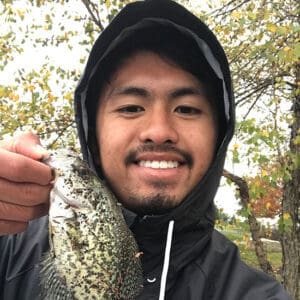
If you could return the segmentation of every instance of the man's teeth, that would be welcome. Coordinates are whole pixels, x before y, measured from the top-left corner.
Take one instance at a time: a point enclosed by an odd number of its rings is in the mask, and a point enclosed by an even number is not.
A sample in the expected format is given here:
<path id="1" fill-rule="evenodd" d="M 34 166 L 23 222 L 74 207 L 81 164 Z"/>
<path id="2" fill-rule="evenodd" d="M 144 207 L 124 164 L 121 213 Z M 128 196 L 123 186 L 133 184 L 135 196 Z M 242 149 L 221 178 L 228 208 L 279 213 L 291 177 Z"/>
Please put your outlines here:
<path id="1" fill-rule="evenodd" d="M 139 166 L 156 169 L 164 169 L 177 168 L 179 166 L 179 162 L 175 161 L 140 161 L 139 164 Z"/>

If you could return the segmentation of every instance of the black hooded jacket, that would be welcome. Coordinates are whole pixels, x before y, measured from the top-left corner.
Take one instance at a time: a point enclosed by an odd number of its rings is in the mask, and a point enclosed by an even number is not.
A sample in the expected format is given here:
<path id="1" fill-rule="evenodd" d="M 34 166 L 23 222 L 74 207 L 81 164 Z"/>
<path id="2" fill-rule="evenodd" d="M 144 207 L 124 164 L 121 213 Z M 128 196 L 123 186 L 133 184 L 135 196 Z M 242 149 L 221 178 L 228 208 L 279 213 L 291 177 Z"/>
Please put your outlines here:
<path id="1" fill-rule="evenodd" d="M 202 300 L 263 300 L 267 299 L 278 300 L 290 299 L 279 283 L 264 274 L 245 265 L 241 260 L 236 246 L 214 229 L 214 207 L 213 200 L 218 187 L 222 172 L 228 144 L 233 134 L 234 126 L 234 102 L 228 62 L 222 48 L 213 33 L 196 17 L 173 1 L 165 0 L 150 0 L 128 4 L 101 34 L 93 47 L 83 75 L 75 92 L 75 104 L 76 120 L 84 159 L 102 176 L 93 159 L 96 154 L 91 141 L 93 119 L 94 115 L 91 103 L 100 91 L 93 87 L 94 80 L 101 72 L 101 67 L 105 61 L 109 61 L 110 53 L 117 50 L 120 44 L 129 39 L 134 39 L 139 30 L 154 28 L 159 33 L 161 28 L 169 28 L 190 39 L 197 45 L 200 57 L 204 59 L 215 79 L 214 86 L 218 91 L 219 98 L 218 109 L 220 114 L 221 126 L 225 129 L 220 138 L 214 160 L 206 174 L 180 205 L 168 213 L 161 215 L 139 217 L 132 212 L 124 209 L 124 216 L 138 243 L 141 253 L 144 276 L 144 287 L 138 299 Z M 0 299 L 10 300 L 19 299 L 38 299 L 39 290 L 38 279 L 39 262 L 42 256 L 48 249 L 47 216 L 32 222 L 24 233 L 2 237 L 0 239 Z M 161 280 L 163 269 L 167 271 L 167 280 L 165 285 Z M 169 233 L 170 253 L 165 254 L 166 242 Z M 165 269 L 164 259 L 169 262 L 169 267 Z M 158 298 L 163 289 L 164 298 Z"/>

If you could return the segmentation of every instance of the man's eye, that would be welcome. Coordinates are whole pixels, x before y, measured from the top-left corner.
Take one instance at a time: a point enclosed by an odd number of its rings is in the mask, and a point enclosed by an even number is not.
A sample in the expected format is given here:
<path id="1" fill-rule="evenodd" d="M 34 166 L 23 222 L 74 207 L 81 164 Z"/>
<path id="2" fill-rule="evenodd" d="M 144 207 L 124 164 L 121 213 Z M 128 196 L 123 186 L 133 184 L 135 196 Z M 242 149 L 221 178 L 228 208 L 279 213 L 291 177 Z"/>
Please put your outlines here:
<path id="1" fill-rule="evenodd" d="M 144 109 L 144 108 L 140 106 L 134 105 L 129 105 L 131 106 L 126 106 L 119 109 L 120 112 L 125 113 L 130 113 L 128 114 L 135 113 L 139 113 L 145 110 Z"/>
<path id="2" fill-rule="evenodd" d="M 201 111 L 198 109 L 193 107 L 187 106 L 180 106 L 176 108 L 175 111 L 180 114 L 187 114 L 192 115 L 199 114 Z"/>

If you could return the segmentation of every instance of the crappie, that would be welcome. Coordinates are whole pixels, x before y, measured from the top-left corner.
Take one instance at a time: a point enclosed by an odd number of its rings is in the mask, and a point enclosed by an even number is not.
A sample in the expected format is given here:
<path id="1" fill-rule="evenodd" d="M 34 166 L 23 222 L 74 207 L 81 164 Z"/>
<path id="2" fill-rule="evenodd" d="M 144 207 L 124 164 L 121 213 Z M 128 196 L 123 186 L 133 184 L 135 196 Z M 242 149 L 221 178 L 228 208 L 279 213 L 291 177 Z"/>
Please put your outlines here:
<path id="1" fill-rule="evenodd" d="M 50 250 L 44 260 L 40 271 L 41 299 L 101 299 L 105 300 L 116 299 L 134 299 L 138 294 L 142 286 L 142 273 L 137 245 L 133 236 L 125 223 L 120 206 L 113 195 L 103 183 L 74 152 L 61 150 L 52 155 L 45 163 L 53 167 L 59 172 L 50 196 L 49 229 Z"/>

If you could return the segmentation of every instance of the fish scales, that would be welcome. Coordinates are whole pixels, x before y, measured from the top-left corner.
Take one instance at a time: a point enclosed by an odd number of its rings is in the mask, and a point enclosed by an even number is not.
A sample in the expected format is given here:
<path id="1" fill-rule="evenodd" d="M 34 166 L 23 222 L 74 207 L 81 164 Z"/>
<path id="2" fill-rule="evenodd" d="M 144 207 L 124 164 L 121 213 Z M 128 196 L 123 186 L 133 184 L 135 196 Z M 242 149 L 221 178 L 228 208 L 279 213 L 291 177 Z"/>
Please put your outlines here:
<path id="1" fill-rule="evenodd" d="M 41 292 L 42 299 L 92 299 L 115 300 L 122 299 L 126 300 L 135 299 L 142 287 L 142 271 L 136 242 L 123 217 L 121 208 L 114 196 L 105 185 L 74 152 L 61 150 L 56 152 L 45 162 L 57 170 L 58 174 L 50 196 L 49 227 L 49 233 L 50 251 L 43 260 L 40 272 Z"/>

